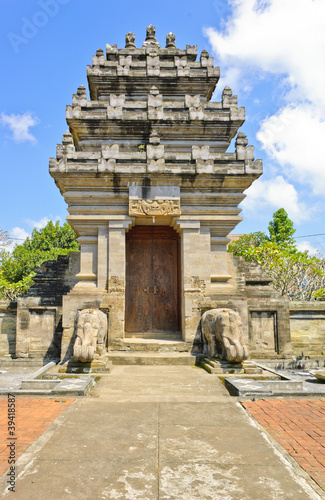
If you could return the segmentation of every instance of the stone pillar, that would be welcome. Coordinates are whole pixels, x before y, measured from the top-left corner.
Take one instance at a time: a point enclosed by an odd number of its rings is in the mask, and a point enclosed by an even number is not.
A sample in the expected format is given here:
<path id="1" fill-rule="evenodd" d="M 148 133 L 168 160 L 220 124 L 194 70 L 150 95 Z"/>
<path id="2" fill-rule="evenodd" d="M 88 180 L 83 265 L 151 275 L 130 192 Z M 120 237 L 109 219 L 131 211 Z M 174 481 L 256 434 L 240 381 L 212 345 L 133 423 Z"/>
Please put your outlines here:
<path id="1" fill-rule="evenodd" d="M 212 227 L 211 230 L 211 285 L 218 285 L 222 286 L 227 285 L 232 276 L 228 267 L 228 263 L 227 246 L 230 240 L 229 238 L 223 236 L 215 235 Z"/>
<path id="2" fill-rule="evenodd" d="M 98 227 L 98 244 L 97 267 L 97 285 L 98 289 L 105 290 L 107 286 L 108 274 L 108 224 Z"/>
<path id="3" fill-rule="evenodd" d="M 133 225 L 133 219 L 131 220 L 113 220 L 109 221 L 108 245 L 108 253 L 109 257 L 108 266 L 108 306 L 109 312 L 108 335 L 108 344 L 120 341 L 124 338 L 125 326 L 125 299 L 126 265 L 126 244 L 125 239 L 126 231 Z"/>
<path id="4" fill-rule="evenodd" d="M 80 265 L 80 271 L 77 275 L 77 277 L 80 281 L 76 284 L 75 288 L 96 288 L 97 284 L 97 247 L 98 237 L 91 235 L 87 235 L 83 236 L 79 236 L 78 240 L 81 246 Z"/>
<path id="5" fill-rule="evenodd" d="M 183 340 L 187 342 L 192 342 L 196 337 L 201 315 L 199 304 L 203 297 L 206 286 L 210 279 L 210 235 L 209 228 L 201 225 L 199 220 L 182 220 L 178 219 L 174 225 L 181 234 L 181 274 L 182 296 L 182 330 Z"/>

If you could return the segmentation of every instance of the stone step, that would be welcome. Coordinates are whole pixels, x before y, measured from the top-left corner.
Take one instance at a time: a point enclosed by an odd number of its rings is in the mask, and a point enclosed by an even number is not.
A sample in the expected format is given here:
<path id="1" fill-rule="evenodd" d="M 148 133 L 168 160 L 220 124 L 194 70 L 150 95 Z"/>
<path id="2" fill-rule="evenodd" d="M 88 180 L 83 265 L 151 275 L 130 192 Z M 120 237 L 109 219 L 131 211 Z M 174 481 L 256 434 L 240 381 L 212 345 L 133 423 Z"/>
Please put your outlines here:
<path id="1" fill-rule="evenodd" d="M 250 360 L 246 360 L 241 363 L 231 363 L 225 360 L 220 359 L 215 359 L 208 357 L 203 357 L 200 361 L 200 366 L 205 369 L 208 373 L 215 374 L 235 374 L 233 373 L 242 374 L 262 374 L 263 372 L 262 368 L 258 367 L 255 362 Z"/>
<path id="2" fill-rule="evenodd" d="M 195 365 L 196 361 L 196 356 L 186 352 L 158 352 L 138 351 L 134 352 L 118 351 L 113 352 L 109 352 L 108 359 L 115 365 Z"/>
<path id="3" fill-rule="evenodd" d="M 43 367 L 46 364 L 54 360 L 52 359 L 44 359 L 36 358 L 38 359 L 30 358 L 18 358 L 14 359 L 5 357 L 6 358 L 0 358 L 0 367 L 2 368 L 13 367 L 30 367 L 31 369 L 35 369 Z"/>
<path id="4" fill-rule="evenodd" d="M 224 372 L 222 368 L 217 368 L 213 367 L 211 363 L 203 362 L 201 362 L 200 365 L 203 368 L 209 373 L 212 374 L 223 374 Z"/>
<path id="5" fill-rule="evenodd" d="M 145 352 L 173 352 L 177 353 L 184 352 L 189 352 L 192 348 L 192 344 L 185 342 L 181 340 L 169 339 L 151 339 L 129 338 L 125 338 L 122 342 L 117 343 L 110 348 L 110 352 L 138 352 L 136 351 Z"/>
<path id="6" fill-rule="evenodd" d="M 240 367 L 233 367 L 228 365 L 220 366 L 213 367 L 211 364 L 204 361 L 201 361 L 200 366 L 205 369 L 208 373 L 215 374 L 230 374 L 235 373 L 238 375 L 241 373 L 243 373 L 243 369 Z"/>

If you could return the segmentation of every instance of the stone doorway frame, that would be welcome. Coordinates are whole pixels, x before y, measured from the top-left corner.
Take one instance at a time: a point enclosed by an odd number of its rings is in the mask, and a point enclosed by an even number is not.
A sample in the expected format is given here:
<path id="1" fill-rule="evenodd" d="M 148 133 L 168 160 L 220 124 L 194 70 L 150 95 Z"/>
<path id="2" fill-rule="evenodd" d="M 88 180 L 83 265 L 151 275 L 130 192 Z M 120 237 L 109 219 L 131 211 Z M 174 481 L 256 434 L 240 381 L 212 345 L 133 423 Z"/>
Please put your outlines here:
<path id="1" fill-rule="evenodd" d="M 175 340 L 177 337 L 180 341 L 182 337 L 182 304 L 181 281 L 181 236 L 171 225 L 159 224 L 159 219 L 157 223 L 145 224 L 138 224 L 132 227 L 132 231 L 135 227 L 160 228 L 164 228 L 168 229 L 170 233 L 175 233 L 173 238 L 177 243 L 176 268 L 176 283 L 177 317 L 178 329 L 174 332 Z M 134 335 L 131 333 L 126 331 L 127 315 L 127 304 L 125 304 L 125 327 L 124 338 L 130 338 L 134 337 L 143 339 L 148 338 L 154 338 L 162 340 L 167 339 L 172 335 L 169 333 L 153 333 L 143 332 L 143 336 L 136 333 Z M 127 284 L 128 282 L 127 275 L 125 275 L 125 301 L 127 297 Z M 145 240 L 150 238 L 144 232 L 143 238 L 139 238 Z M 125 265 L 127 269 L 127 250 L 125 256 Z M 152 238 L 159 240 L 159 234 Z M 163 237 L 163 239 L 170 239 L 167 237 Z M 126 242 L 128 240 L 126 232 Z"/>

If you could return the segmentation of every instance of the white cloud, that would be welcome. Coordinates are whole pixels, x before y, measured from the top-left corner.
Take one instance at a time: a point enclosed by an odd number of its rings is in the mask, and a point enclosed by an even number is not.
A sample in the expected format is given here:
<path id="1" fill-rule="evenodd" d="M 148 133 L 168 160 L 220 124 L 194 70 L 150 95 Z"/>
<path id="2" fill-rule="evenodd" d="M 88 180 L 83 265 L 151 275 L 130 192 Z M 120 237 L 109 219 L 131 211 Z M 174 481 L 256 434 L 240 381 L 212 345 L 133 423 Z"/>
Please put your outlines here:
<path id="1" fill-rule="evenodd" d="M 309 104 L 302 104 L 295 107 L 289 106 L 282 108 L 279 112 L 263 121 L 257 134 L 257 138 L 261 143 L 267 154 L 277 161 L 280 166 L 290 168 L 286 172 L 288 176 L 301 182 L 308 183 L 312 188 L 315 194 L 322 195 L 325 191 L 325 157 L 323 151 L 323 146 L 325 135 L 325 122 L 320 115 L 320 113 L 315 111 L 313 106 Z"/>
<path id="2" fill-rule="evenodd" d="M 12 240 L 12 242 L 6 249 L 7 251 L 12 252 L 12 251 L 17 244 L 22 244 L 26 239 L 26 238 L 31 236 L 31 234 L 29 233 L 24 229 L 20 227 L 14 227 L 9 231 L 9 235 Z"/>
<path id="3" fill-rule="evenodd" d="M 323 153 L 323 145 L 325 134 L 325 0 L 228 0 L 233 11 L 220 31 L 212 27 L 204 29 L 224 72 L 221 86 L 230 84 L 235 92 L 253 88 L 257 78 L 262 79 L 272 74 L 280 78 L 277 96 L 279 109 L 274 115 L 265 118 L 257 135 L 268 155 L 277 160 L 281 168 L 285 166 L 289 169 L 281 174 L 308 183 L 316 194 L 325 194 L 325 157 Z"/>
<path id="4" fill-rule="evenodd" d="M 10 129 L 12 133 L 12 139 L 16 142 L 25 142 L 29 141 L 32 142 L 36 142 L 36 138 L 32 135 L 29 129 L 34 126 L 41 122 L 36 116 L 29 112 L 22 114 L 15 114 L 7 115 L 4 113 L 1 114 L 0 120 L 2 124 Z"/>
<path id="5" fill-rule="evenodd" d="M 315 256 L 316 255 L 320 253 L 319 249 L 318 249 L 311 245 L 311 243 L 307 241 L 303 241 L 297 244 L 297 246 L 298 250 L 302 252 L 306 251 L 307 250 L 310 254 Z"/>
<path id="6" fill-rule="evenodd" d="M 50 223 L 50 220 L 55 221 L 60 221 L 60 217 L 58 216 L 57 216 L 54 218 L 49 219 L 47 216 L 43 217 L 38 221 L 37 221 L 30 219 L 25 219 L 26 223 L 32 228 L 35 228 L 39 230 L 46 226 L 49 221 Z"/>
<path id="7" fill-rule="evenodd" d="M 286 181 L 282 176 L 278 176 L 273 179 L 264 181 L 259 179 L 255 181 L 245 193 L 248 197 L 242 202 L 242 206 L 246 211 L 256 213 L 260 212 L 269 208 L 275 209 L 284 208 L 296 224 L 304 220 L 309 220 L 311 215 L 312 211 L 303 204 L 298 202 L 298 194 L 294 186 Z"/>
<path id="8" fill-rule="evenodd" d="M 9 231 L 9 235 L 12 240 L 12 244 L 7 247 L 6 246 L 6 250 L 11 252 L 14 248 L 16 244 L 21 244 L 25 241 L 27 237 L 31 237 L 31 232 L 26 231 L 24 228 L 18 227 L 14 227 Z M 46 216 L 37 221 L 30 219 L 25 219 L 25 221 L 31 230 L 35 228 L 39 230 L 46 226 L 50 220 L 57 221 L 61 220 L 59 216 L 50 219 Z"/>
<path id="9" fill-rule="evenodd" d="M 225 67 L 226 71 L 234 72 L 234 68 L 240 69 L 239 76 L 248 75 L 252 70 L 259 70 L 275 74 L 282 74 L 287 78 L 287 82 L 292 88 L 299 86 L 301 97 L 314 95 L 314 99 L 324 103 L 325 69 L 324 53 L 325 45 L 325 2 L 321 0 L 271 0 L 264 4 L 267 8 L 258 8 L 262 3 L 255 0 L 229 0 L 232 10 L 232 14 L 227 21 L 223 30 L 219 31 L 211 27 L 204 30 L 215 52 Z"/>
<path id="10" fill-rule="evenodd" d="M 10 233 L 10 237 L 18 240 L 25 240 L 26 238 L 32 236 L 24 229 L 19 227 L 15 227 L 11 229 Z M 19 241 L 21 242 L 23 241 Z"/>

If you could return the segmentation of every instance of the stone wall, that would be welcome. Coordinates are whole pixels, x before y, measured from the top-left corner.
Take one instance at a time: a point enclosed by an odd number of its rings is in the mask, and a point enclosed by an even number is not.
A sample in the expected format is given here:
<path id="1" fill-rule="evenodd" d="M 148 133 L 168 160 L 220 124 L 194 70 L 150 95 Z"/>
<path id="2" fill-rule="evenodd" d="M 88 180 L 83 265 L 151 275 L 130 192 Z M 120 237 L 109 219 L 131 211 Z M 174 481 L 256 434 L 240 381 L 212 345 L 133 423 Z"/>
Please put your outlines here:
<path id="1" fill-rule="evenodd" d="M 12 302 L 8 300 L 0 300 L 0 357 L 10 356 L 15 354 L 16 344 L 16 328 L 17 306 L 16 302 Z"/>
<path id="2" fill-rule="evenodd" d="M 314 358 L 318 358 L 325 355 L 325 302 L 294 302 L 290 304 L 290 325 L 291 335 L 292 353 L 294 356 L 298 356 Z"/>
<path id="3" fill-rule="evenodd" d="M 61 355 L 62 331 L 62 299 L 78 281 L 76 275 L 79 269 L 80 253 L 73 252 L 68 256 L 59 256 L 57 260 L 44 262 L 40 267 L 35 269 L 36 274 L 33 279 L 35 284 L 30 288 L 25 296 L 18 299 L 17 306 L 17 319 L 15 327 L 15 356 L 20 357 L 54 359 L 59 359 Z"/>

